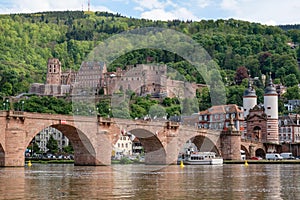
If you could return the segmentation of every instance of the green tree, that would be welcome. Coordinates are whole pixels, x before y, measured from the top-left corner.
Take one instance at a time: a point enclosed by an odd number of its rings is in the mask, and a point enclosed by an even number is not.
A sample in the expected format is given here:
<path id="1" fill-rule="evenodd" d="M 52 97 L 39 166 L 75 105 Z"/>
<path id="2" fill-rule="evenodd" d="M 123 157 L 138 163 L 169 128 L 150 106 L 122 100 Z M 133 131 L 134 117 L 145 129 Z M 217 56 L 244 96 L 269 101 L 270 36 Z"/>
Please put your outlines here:
<path id="1" fill-rule="evenodd" d="M 63 150 L 65 153 L 72 154 L 74 153 L 74 150 L 72 144 L 69 142 L 68 146 L 63 147 Z"/>
<path id="2" fill-rule="evenodd" d="M 284 97 L 288 100 L 296 99 L 300 99 L 300 89 L 297 84 L 296 86 L 295 84 L 295 86 L 287 88 L 287 91 L 284 95 Z"/>
<path id="3" fill-rule="evenodd" d="M 33 145 L 33 152 L 38 154 L 41 153 L 40 149 L 37 143 L 35 142 Z"/>
<path id="4" fill-rule="evenodd" d="M 51 133 L 50 136 L 47 142 L 46 147 L 48 148 L 48 152 L 52 153 L 54 154 L 58 152 L 58 144 L 57 142 L 53 137 Z"/>
<path id="5" fill-rule="evenodd" d="M 155 105 L 151 106 L 149 110 L 149 114 L 152 119 L 157 118 L 161 118 L 165 116 L 166 116 L 166 112 L 164 107 L 160 105 L 156 104 L 158 105 Z"/>
<path id="6" fill-rule="evenodd" d="M 297 85 L 299 83 L 295 74 L 290 74 L 286 76 L 285 75 L 284 80 L 285 86 L 290 87 Z"/>

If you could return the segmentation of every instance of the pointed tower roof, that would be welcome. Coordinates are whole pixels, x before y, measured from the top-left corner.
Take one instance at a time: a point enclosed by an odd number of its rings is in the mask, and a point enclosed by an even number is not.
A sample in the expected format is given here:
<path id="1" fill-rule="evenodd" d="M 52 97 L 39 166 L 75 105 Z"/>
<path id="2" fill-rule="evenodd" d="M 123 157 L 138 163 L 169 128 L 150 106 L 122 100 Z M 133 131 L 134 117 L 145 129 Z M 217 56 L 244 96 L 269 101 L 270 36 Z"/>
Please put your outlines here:
<path id="1" fill-rule="evenodd" d="M 273 83 L 272 80 L 271 75 L 271 71 L 270 73 L 269 77 L 270 76 L 267 87 L 265 89 L 265 95 L 268 94 L 268 95 L 271 94 L 276 94 L 277 96 L 276 88 L 275 88 Z"/>
<path id="2" fill-rule="evenodd" d="M 251 77 L 249 72 L 248 84 L 248 88 L 244 91 L 244 95 L 242 96 L 249 96 L 256 97 L 256 92 L 254 88 L 252 86 L 250 79 Z"/>

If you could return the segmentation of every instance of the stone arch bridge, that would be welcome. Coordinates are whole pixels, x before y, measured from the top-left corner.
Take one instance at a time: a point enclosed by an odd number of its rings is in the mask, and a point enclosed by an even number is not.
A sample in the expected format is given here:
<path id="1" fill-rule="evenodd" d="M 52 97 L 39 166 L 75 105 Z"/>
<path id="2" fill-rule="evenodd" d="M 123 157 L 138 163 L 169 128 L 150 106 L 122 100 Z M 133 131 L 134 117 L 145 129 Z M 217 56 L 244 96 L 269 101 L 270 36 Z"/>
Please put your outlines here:
<path id="1" fill-rule="evenodd" d="M 135 135 L 141 142 L 145 150 L 145 160 L 146 164 L 171 164 L 176 162 L 180 150 L 189 139 L 193 139 L 193 141 L 201 151 L 214 151 L 218 154 L 224 157 L 226 153 L 224 149 L 227 145 L 221 141 L 227 141 L 221 138 L 231 138 L 230 135 L 220 137 L 220 132 L 209 131 L 208 129 L 199 129 L 194 127 L 181 125 L 177 122 L 163 121 L 146 121 L 108 118 L 103 118 L 96 116 L 78 116 L 50 114 L 32 113 L 17 111 L 0 111 L 0 166 L 24 166 L 24 161 L 25 157 L 24 153 L 27 147 L 35 136 L 37 134 L 45 128 L 50 126 L 55 128 L 62 132 L 70 141 L 74 149 L 74 158 L 75 165 L 111 165 L 111 160 L 112 146 L 116 143 L 122 133 L 126 132 Z M 239 141 L 234 149 L 240 149 Z"/>

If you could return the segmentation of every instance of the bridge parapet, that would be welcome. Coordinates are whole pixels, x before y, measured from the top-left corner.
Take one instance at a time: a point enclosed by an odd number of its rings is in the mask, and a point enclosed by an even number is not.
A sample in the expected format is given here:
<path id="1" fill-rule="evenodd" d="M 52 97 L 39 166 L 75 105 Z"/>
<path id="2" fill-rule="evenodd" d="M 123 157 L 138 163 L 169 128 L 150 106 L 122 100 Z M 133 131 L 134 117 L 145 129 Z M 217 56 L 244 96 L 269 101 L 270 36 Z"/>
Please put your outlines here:
<path id="1" fill-rule="evenodd" d="M 25 118 L 25 115 L 23 111 L 15 111 L 9 110 L 11 111 L 4 111 L 7 119 L 16 119 L 20 120 L 24 122 Z"/>
<path id="2" fill-rule="evenodd" d="M 113 123 L 114 122 L 112 118 L 109 118 L 97 116 L 98 121 L 99 125 L 106 126 L 110 126 L 112 122 Z"/>

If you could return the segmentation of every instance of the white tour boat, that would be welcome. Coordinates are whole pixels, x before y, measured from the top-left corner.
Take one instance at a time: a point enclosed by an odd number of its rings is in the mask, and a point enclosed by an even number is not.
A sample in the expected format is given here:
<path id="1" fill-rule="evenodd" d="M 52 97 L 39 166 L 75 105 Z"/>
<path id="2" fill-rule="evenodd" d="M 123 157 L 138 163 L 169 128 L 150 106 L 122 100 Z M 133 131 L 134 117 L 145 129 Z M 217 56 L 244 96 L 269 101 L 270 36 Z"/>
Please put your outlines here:
<path id="1" fill-rule="evenodd" d="M 216 157 L 216 153 L 214 152 L 187 152 L 189 153 L 185 154 L 183 159 L 182 159 L 184 164 L 189 165 L 219 165 L 223 164 L 223 158 L 219 157 Z"/>

